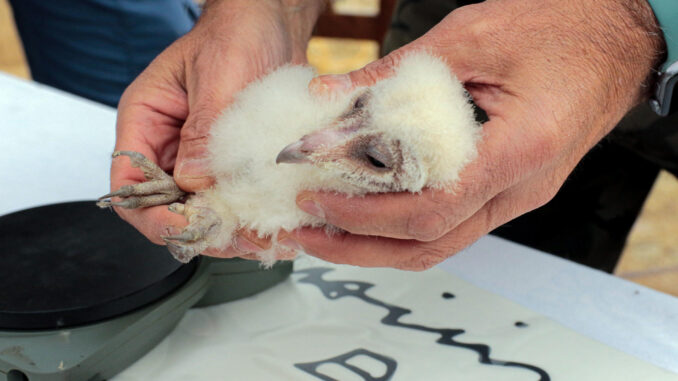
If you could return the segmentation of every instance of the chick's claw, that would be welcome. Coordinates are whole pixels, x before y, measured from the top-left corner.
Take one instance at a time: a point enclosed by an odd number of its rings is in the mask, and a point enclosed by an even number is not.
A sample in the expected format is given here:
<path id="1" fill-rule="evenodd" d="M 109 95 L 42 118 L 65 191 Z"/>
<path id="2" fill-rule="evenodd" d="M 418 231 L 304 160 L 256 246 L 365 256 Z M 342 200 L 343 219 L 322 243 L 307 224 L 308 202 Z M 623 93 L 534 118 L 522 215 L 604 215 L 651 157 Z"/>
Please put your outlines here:
<path id="1" fill-rule="evenodd" d="M 188 263 L 192 259 L 200 254 L 204 249 L 199 246 L 191 245 L 186 245 L 178 244 L 168 240 L 165 240 L 167 248 L 175 259 L 180 262 L 184 263 Z"/>
<path id="2" fill-rule="evenodd" d="M 139 168 L 143 171 L 145 176 L 147 180 L 163 180 L 171 177 L 153 162 L 149 160 L 142 154 L 138 152 L 134 151 L 126 151 L 116 151 L 112 154 L 112 158 L 116 158 L 120 156 L 126 156 L 130 158 L 132 167 Z"/>
<path id="3" fill-rule="evenodd" d="M 131 209 L 147 207 L 168 204 L 182 198 L 185 194 L 176 184 L 171 176 L 166 173 L 154 163 L 138 152 L 130 151 L 117 151 L 112 154 L 113 158 L 120 156 L 127 156 L 131 159 L 131 166 L 140 168 L 143 172 L 145 177 L 148 181 L 136 184 L 123 186 L 117 190 L 100 197 L 97 205 L 102 208 L 106 208 L 112 206 L 116 206 Z M 111 197 L 119 197 L 121 201 L 112 201 Z"/>
<path id="4" fill-rule="evenodd" d="M 161 194 L 151 194 L 142 196 L 122 197 L 121 201 L 116 202 L 104 196 L 96 203 L 101 208 L 106 208 L 112 206 L 116 206 L 128 209 L 133 209 L 166 204 L 177 200 L 175 195 Z"/>
<path id="5" fill-rule="evenodd" d="M 186 204 L 174 203 L 167 208 L 171 211 L 180 214 L 186 217 L 189 223 L 179 234 L 170 235 L 161 237 L 165 242 L 169 250 L 177 260 L 185 263 L 189 261 L 194 257 L 200 254 L 209 247 L 209 242 L 215 239 L 221 221 L 214 211 L 206 207 L 196 206 L 193 204 L 201 201 L 199 195 L 194 195 L 189 197 Z"/>

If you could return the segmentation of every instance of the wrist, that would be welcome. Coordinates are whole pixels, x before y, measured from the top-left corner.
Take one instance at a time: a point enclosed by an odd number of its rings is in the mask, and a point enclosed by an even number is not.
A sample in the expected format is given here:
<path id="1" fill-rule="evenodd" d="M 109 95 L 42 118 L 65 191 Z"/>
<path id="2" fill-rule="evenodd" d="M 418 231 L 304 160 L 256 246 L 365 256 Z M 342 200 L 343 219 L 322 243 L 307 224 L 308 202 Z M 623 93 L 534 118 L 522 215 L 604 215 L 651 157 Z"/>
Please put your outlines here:
<path id="1" fill-rule="evenodd" d="M 660 27 L 666 46 L 666 56 L 658 68 L 656 79 L 656 85 L 653 87 L 654 93 L 650 101 L 650 105 L 655 112 L 661 116 L 666 116 L 678 110 L 678 103 L 674 94 L 677 90 L 678 74 L 678 3 L 671 0 L 648 0 Z"/>
<path id="2" fill-rule="evenodd" d="M 644 70 L 644 79 L 639 94 L 639 101 L 646 100 L 652 93 L 656 80 L 656 74 L 660 69 L 662 64 L 666 59 L 666 44 L 660 26 L 651 6 L 647 0 L 618 0 L 623 7 L 623 11 L 631 31 L 629 43 L 632 48 L 640 58 L 639 60 Z"/>
<path id="3" fill-rule="evenodd" d="M 597 22 L 603 23 L 599 29 L 601 33 L 597 35 L 603 54 L 600 59 L 605 60 L 608 68 L 609 82 L 614 98 L 623 103 L 628 109 L 648 99 L 654 87 L 657 69 L 665 57 L 665 44 L 657 21 L 647 0 L 608 0 L 601 1 L 599 11 L 601 16 Z"/>
<path id="4" fill-rule="evenodd" d="M 293 42 L 294 51 L 292 61 L 297 63 L 306 62 L 306 54 L 307 46 L 316 23 L 319 17 L 329 4 L 329 0 L 280 0 L 283 6 L 285 17 L 287 21 L 288 31 Z"/>
<path id="5" fill-rule="evenodd" d="M 203 24 L 224 25 L 230 22 L 242 22 L 244 13 L 253 13 L 260 16 L 260 22 L 273 22 L 281 28 L 280 32 L 285 36 L 291 44 L 292 54 L 291 61 L 295 63 L 306 62 L 306 49 L 317 20 L 328 4 L 328 0 L 206 0 L 198 25 Z"/>

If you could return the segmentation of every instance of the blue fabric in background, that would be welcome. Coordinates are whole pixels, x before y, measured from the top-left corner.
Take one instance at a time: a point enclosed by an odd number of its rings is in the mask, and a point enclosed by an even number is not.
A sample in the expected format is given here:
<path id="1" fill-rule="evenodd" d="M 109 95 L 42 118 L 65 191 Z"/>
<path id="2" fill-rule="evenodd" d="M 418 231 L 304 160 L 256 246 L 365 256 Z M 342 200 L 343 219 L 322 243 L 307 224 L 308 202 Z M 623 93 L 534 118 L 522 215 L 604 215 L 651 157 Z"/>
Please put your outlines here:
<path id="1" fill-rule="evenodd" d="M 33 79 L 42 83 L 115 107 L 123 91 L 136 76 L 167 46 L 190 30 L 199 16 L 200 10 L 193 0 L 10 0 L 18 30 L 22 40 Z"/>

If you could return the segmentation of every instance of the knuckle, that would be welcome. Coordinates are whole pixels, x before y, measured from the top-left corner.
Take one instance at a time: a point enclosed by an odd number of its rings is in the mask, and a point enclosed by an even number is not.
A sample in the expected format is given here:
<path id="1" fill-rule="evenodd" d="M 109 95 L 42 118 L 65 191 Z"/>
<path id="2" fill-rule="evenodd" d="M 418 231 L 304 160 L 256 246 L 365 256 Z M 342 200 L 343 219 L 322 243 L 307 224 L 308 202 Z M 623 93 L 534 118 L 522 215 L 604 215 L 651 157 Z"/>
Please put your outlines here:
<path id="1" fill-rule="evenodd" d="M 356 85 L 361 86 L 368 86 L 373 84 L 377 82 L 380 76 L 380 67 L 377 65 L 369 65 L 352 75 L 352 80 Z"/>
<path id="2" fill-rule="evenodd" d="M 192 113 L 189 117 L 183 127 L 181 128 L 180 135 L 182 141 L 188 140 L 207 139 L 211 127 L 215 120 L 214 116 L 203 113 Z"/>
<path id="3" fill-rule="evenodd" d="M 448 16 L 451 25 L 464 25 L 464 28 L 460 32 L 465 35 L 462 37 L 473 42 L 483 42 L 486 36 L 494 30 L 496 30 L 496 22 L 488 13 L 483 11 L 484 6 L 478 5 L 471 5 L 459 8 L 454 11 Z"/>
<path id="4" fill-rule="evenodd" d="M 484 42 L 489 34 L 493 27 L 487 20 L 483 18 L 479 18 L 470 23 L 466 28 L 466 32 L 469 38 L 473 41 L 480 42 Z"/>
<path id="5" fill-rule="evenodd" d="M 382 70 L 386 71 L 391 70 L 398 65 L 400 60 L 402 57 L 402 51 L 396 51 L 381 58 L 379 66 L 380 66 Z"/>
<path id="6" fill-rule="evenodd" d="M 392 53 L 358 70 L 350 73 L 351 80 L 355 86 L 369 86 L 390 75 L 393 71 L 397 64 L 399 54 Z"/>
<path id="7" fill-rule="evenodd" d="M 560 188 L 556 186 L 551 186 L 549 185 L 543 190 L 536 193 L 533 197 L 529 198 L 528 204 L 529 210 L 533 210 L 545 205 L 553 199 L 557 194 Z"/>

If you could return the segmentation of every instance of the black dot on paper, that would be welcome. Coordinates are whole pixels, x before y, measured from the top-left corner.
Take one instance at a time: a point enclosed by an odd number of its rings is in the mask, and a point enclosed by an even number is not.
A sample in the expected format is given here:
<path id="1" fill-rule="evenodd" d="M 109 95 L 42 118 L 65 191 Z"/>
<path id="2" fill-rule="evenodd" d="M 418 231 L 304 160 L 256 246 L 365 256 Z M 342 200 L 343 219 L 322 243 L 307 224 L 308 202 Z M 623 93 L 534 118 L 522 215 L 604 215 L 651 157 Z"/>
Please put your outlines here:
<path id="1" fill-rule="evenodd" d="M 442 295 L 443 298 L 446 299 L 451 299 L 455 298 L 455 295 L 451 293 L 447 292 L 444 292 Z"/>

